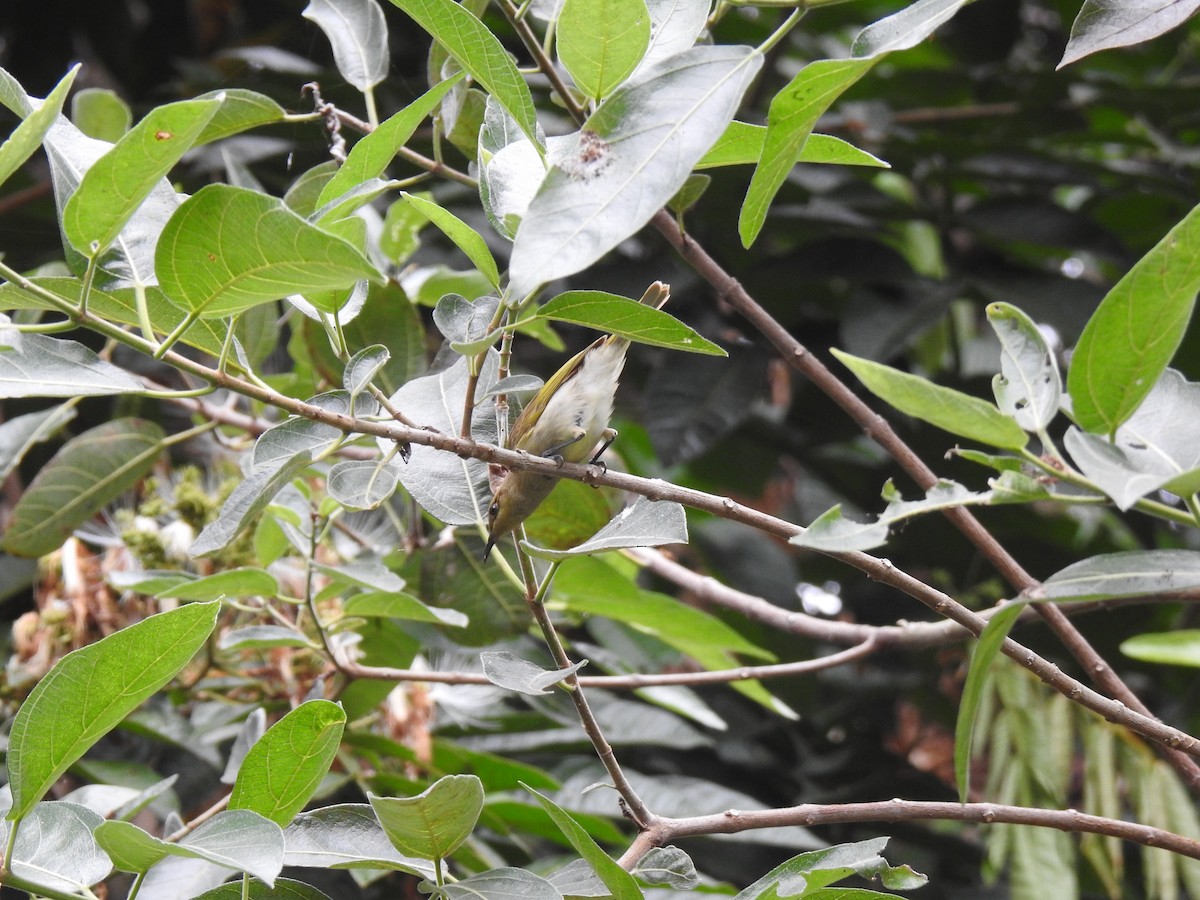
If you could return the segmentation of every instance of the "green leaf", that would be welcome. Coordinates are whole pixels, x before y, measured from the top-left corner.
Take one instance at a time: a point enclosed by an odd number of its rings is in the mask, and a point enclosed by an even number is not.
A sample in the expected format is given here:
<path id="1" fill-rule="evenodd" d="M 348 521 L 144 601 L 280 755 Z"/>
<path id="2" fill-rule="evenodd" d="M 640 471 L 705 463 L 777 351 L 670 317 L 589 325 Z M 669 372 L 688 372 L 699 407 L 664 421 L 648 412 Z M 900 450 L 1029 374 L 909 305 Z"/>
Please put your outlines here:
<path id="1" fill-rule="evenodd" d="M 499 273 L 494 259 L 483 238 L 459 218 L 435 203 L 422 197 L 406 192 L 401 192 L 401 196 L 416 210 L 438 228 L 459 247 L 477 269 L 495 289 L 499 290 Z"/>
<path id="2" fill-rule="evenodd" d="M 168 856 L 202 859 L 233 870 L 247 872 L 271 886 L 282 869 L 284 853 L 283 829 L 258 814 L 247 810 L 223 810 L 177 842 L 168 842 L 152 836 L 131 823 L 108 821 L 96 828 L 96 839 L 112 857 L 116 867 L 124 871 L 142 873 Z"/>
<path id="3" fill-rule="evenodd" d="M 491 493 L 488 481 L 486 463 L 472 459 L 461 459 L 454 455 L 428 447 L 413 444 L 411 460 L 399 470 L 400 481 L 416 502 L 431 515 L 448 525 L 467 525 L 482 521 Z M 458 433 L 469 379 L 468 361 L 461 357 L 453 366 L 440 372 L 409 381 L 392 398 L 392 402 L 414 420 L 447 433 Z M 478 441 L 495 444 L 497 435 L 494 403 L 486 403 L 476 408 L 472 423 L 473 438 Z M 479 377 L 477 391 L 482 395 L 497 380 L 498 356 L 494 351 L 489 351 Z"/>
<path id="4" fill-rule="evenodd" d="M 629 298 L 600 291 L 580 290 L 559 294 L 543 305 L 536 314 L 541 318 L 578 324 L 627 338 L 639 343 L 716 356 L 727 356 L 726 351 L 701 336 L 691 328 L 664 311 Z"/>
<path id="5" fill-rule="evenodd" d="M 220 107 L 196 140 L 195 147 L 225 138 L 257 126 L 279 122 L 286 118 L 286 111 L 272 98 L 252 90 L 237 88 L 225 88 L 200 95 L 199 100 L 218 98 L 222 100 Z"/>
<path id="6" fill-rule="evenodd" d="M 1157 382 L 1179 346 L 1190 318 L 1200 284 L 1200 205 L 1191 211 L 1109 291 L 1086 325 L 1071 358 L 1068 381 L 1074 420 L 1086 431 L 1111 435 L 1132 415 Z"/>
<path id="7" fill-rule="evenodd" d="M 348 509 L 355 510 L 374 510 L 393 496 L 399 483 L 399 471 L 395 464 L 381 460 L 341 460 L 329 470 L 326 483 L 329 496 Z"/>
<path id="8" fill-rule="evenodd" d="M 559 58 L 581 92 L 593 100 L 605 97 L 634 71 L 648 48 L 651 36 L 651 19 L 644 0 L 565 0 L 557 18 L 556 39 Z"/>
<path id="9" fill-rule="evenodd" d="M 484 898 L 510 898 L 519 897 L 528 900 L 562 900 L 563 896 L 554 885 L 544 878 L 527 870 L 510 867 L 499 867 L 453 882 L 448 882 L 434 891 L 432 896 L 445 898 L 449 900 L 480 900 Z"/>
<path id="10" fill-rule="evenodd" d="M 514 242 L 510 266 L 510 294 L 523 298 L 540 284 L 581 271 L 638 230 L 677 193 L 694 166 L 725 129 L 762 64 L 762 56 L 750 48 L 735 46 L 699 46 L 663 61 L 615 91 L 561 147 L 522 217 Z"/>
<path id="11" fill-rule="evenodd" d="M 768 111 L 766 131 L 761 157 L 753 175 L 739 215 L 738 230 L 744 247 L 750 247 L 762 229 L 771 203 L 795 162 L 817 121 L 835 100 L 869 71 L 879 59 L 821 60 L 807 64 L 772 100 Z"/>
<path id="12" fill-rule="evenodd" d="M 710 668 L 727 668 L 737 665 L 736 653 L 764 660 L 774 660 L 773 654 L 754 644 L 719 618 L 664 594 L 643 590 L 608 564 L 597 559 L 585 557 L 573 560 L 562 568 L 555 577 L 552 604 L 562 604 L 573 611 L 593 615 L 601 615 L 630 625 L 641 632 L 652 635 L 673 647 L 696 658 Z"/>
<path id="13" fill-rule="evenodd" d="M 960 802 L 968 803 L 970 768 L 973 741 L 979 710 L 983 700 L 992 665 L 1014 623 L 1026 607 L 1021 603 L 1009 603 L 997 613 L 991 617 L 978 639 L 970 664 L 960 703 L 955 731 L 954 762 Z"/>
<path id="14" fill-rule="evenodd" d="M 861 523 L 842 517 L 840 503 L 820 516 L 802 533 L 789 538 L 789 543 L 811 549 L 842 552 L 867 550 L 886 543 L 889 527 L 899 521 L 929 512 L 972 505 L 983 505 L 992 502 L 991 492 L 972 492 L 957 482 L 942 480 L 930 488 L 922 500 L 905 501 L 892 488 L 889 493 L 894 493 L 883 513 L 873 522 Z"/>
<path id="15" fill-rule="evenodd" d="M 73 802 L 55 801 L 36 804 L 24 820 L 22 828 L 18 832 L 12 854 L 11 873 L 6 879 L 6 885 L 15 888 L 41 887 L 57 896 L 79 896 L 80 889 L 98 883 L 110 873 L 112 866 L 109 858 L 93 837 L 93 832 L 104 820 L 97 812 Z M 0 823 L 0 840 L 7 840 L 9 822 Z M 42 891 L 35 891 L 34 896 L 41 896 Z"/>
<path id="16" fill-rule="evenodd" d="M 43 140 L 59 115 L 74 80 L 80 69 L 80 64 L 75 64 L 46 98 L 38 109 L 27 114 L 0 147 L 0 184 L 4 183 L 41 145 Z"/>
<path id="17" fill-rule="evenodd" d="M 17 416 L 0 425 L 0 482 L 7 478 L 34 445 L 46 441 L 76 417 L 76 410 L 73 404 L 64 403 L 41 411 Z"/>
<path id="18" fill-rule="evenodd" d="M 542 151 L 544 143 L 539 134 L 534 104 L 528 86 L 511 57 L 495 35 L 472 13 L 453 0 L 391 0 L 394 4 L 410 16 L 442 46 L 512 117 L 529 140 Z"/>
<path id="19" fill-rule="evenodd" d="M 221 99 L 182 101 L 155 108 L 87 170 L 62 212 L 62 228 L 67 238 L 79 252 L 89 257 L 97 255 L 111 244 L 154 187 L 192 146 L 221 104 Z"/>
<path id="20" fill-rule="evenodd" d="M 1139 499 L 1160 488 L 1169 477 L 1151 473 L 1140 472 L 1121 447 L 1097 435 L 1080 431 L 1076 426 L 1070 426 L 1064 436 L 1064 446 L 1074 463 L 1085 476 L 1114 501 L 1119 510 L 1125 511 L 1132 507 Z"/>
<path id="21" fill-rule="evenodd" d="M 85 88 L 76 92 L 73 97 L 70 118 L 79 130 L 89 137 L 115 144 L 129 129 L 132 124 L 132 111 L 116 92 L 105 88 Z"/>
<path id="22" fill-rule="evenodd" d="M 137 306 L 137 292 L 133 287 L 90 292 L 89 310 L 98 316 L 128 325 L 141 325 Z M 142 290 L 150 320 L 159 333 L 168 334 L 186 318 L 186 312 L 171 302 L 158 287 L 146 286 Z M 183 332 L 181 342 L 205 351 L 216 358 L 220 355 L 226 332 L 222 324 L 200 320 Z M 0 309 L 54 309 L 48 301 L 12 282 L 0 285 Z M 76 278 L 58 277 L 38 277 L 30 279 L 32 283 L 77 305 L 82 295 L 82 281 Z M 114 377 L 97 378 L 87 374 L 81 381 L 77 390 L 72 384 L 70 396 L 75 396 L 90 388 L 118 379 L 123 383 L 129 382 L 129 374 L 115 367 L 111 367 L 119 376 L 104 367 L 109 365 L 88 351 L 80 356 L 87 359 L 96 372 L 107 372 Z M 39 396 L 47 395 L 38 391 Z"/>
<path id="23" fill-rule="evenodd" d="M 853 56 L 876 58 L 886 53 L 908 49 L 920 43 L 942 24 L 950 19 L 971 0 L 917 0 L 896 13 L 875 22 L 863 29 L 853 42 L 851 49 Z"/>
<path id="24" fill-rule="evenodd" d="M 833 349 L 832 354 L 849 368 L 871 392 L 900 411 L 955 434 L 1003 449 L 1020 450 L 1027 444 L 1028 436 L 1013 420 L 985 401 L 933 383 L 914 375 Z"/>
<path id="25" fill-rule="evenodd" d="M 684 851 L 674 846 L 654 847 L 639 859 L 631 871 L 634 876 L 649 884 L 664 885 L 677 890 L 691 890 L 699 886 L 701 881 L 691 857 Z"/>
<path id="26" fill-rule="evenodd" d="M 339 746 L 347 715 L 340 705 L 324 700 L 309 700 L 294 709 L 277 722 L 251 747 L 241 765 L 230 797 L 229 808 L 253 810 L 281 827 L 286 826 L 311 798 L 328 771 Z"/>
<path id="27" fill-rule="evenodd" d="M 1085 0 L 1073 22 L 1069 39 L 1062 58 L 1057 67 L 1060 69 L 1088 55 L 1102 50 L 1128 46 L 1151 40 L 1181 25 L 1195 13 L 1200 4 L 1197 0 L 1168 0 L 1150 3 L 1111 3 L 1100 0 Z"/>
<path id="28" fill-rule="evenodd" d="M 1150 551 L 1130 551 L 1098 555 L 1070 565 L 1046 579 L 1041 586 L 1027 593 L 1030 600 L 1095 600 L 1122 597 L 1154 595 L 1200 588 L 1200 552 L 1188 550 L 1154 550 Z"/>
<path id="29" fill-rule="evenodd" d="M 905 890 L 922 886 L 927 879 L 906 866 L 892 867 L 880 854 L 889 839 L 884 837 L 859 842 L 840 844 L 800 854 L 778 866 L 736 895 L 735 900 L 753 900 L 770 892 L 777 897 L 809 896 L 818 889 L 852 875 L 868 878 L 879 878 L 886 887 Z"/>
<path id="30" fill-rule="evenodd" d="M 673 502 L 654 501 L 641 496 L 636 502 L 623 509 L 598 532 L 582 544 L 567 550 L 552 550 L 535 547 L 526 542 L 522 544 L 530 554 L 542 558 L 556 560 L 633 547 L 652 547 L 667 544 L 686 544 L 688 540 L 685 512 L 681 505 Z"/>
<path id="31" fill-rule="evenodd" d="M 1001 342 L 1001 372 L 993 378 L 993 389 L 1000 411 L 1012 417 L 1025 431 L 1038 432 L 1058 415 L 1061 398 L 1062 384 L 1055 355 L 1038 326 L 1024 312 L 1007 303 L 997 302 L 987 305 L 987 318 Z"/>
<path id="32" fill-rule="evenodd" d="M 145 391 L 140 381 L 124 370 L 102 359 L 93 351 L 81 344 L 34 333 L 23 333 L 8 325 L 7 317 L 0 316 L 0 398 L 102 396 Z"/>
<path id="33" fill-rule="evenodd" d="M 377 126 L 372 132 L 355 143 L 345 161 L 321 190 L 316 206 L 320 207 L 349 191 L 354 186 L 382 176 L 398 152 L 410 138 L 422 121 L 436 108 L 443 98 L 463 77 L 465 73 L 460 72 L 440 82 L 424 94 Z"/>
<path id="34" fill-rule="evenodd" d="M 286 846 L 285 864 L 291 866 L 316 867 L 336 869 L 387 869 L 405 872 L 430 879 L 434 878 L 434 867 L 430 861 L 401 855 L 390 843 L 371 806 L 367 804 L 343 804 L 321 808 L 296 816 L 285 830 Z"/>
<path id="35" fill-rule="evenodd" d="M 74 530 L 107 504 L 149 474 L 162 449 L 163 432 L 155 423 L 138 419 L 119 419 L 93 428 L 68 442 L 38 473 L 13 510 L 2 544 L 6 551 L 20 556 L 41 556 L 58 548 Z"/>
<path id="36" fill-rule="evenodd" d="M 276 879 L 272 887 L 254 880 L 245 885 L 240 882 L 233 882 L 225 884 L 197 896 L 192 900 L 330 900 L 327 894 L 308 884 L 288 879 Z"/>
<path id="37" fill-rule="evenodd" d="M 378 276 L 370 262 L 352 245 L 306 221 L 274 197 L 227 185 L 215 184 L 204 187 L 181 206 L 163 230 L 154 259 L 163 291 L 190 311 L 208 317 L 225 317 L 293 293 L 348 288 L 359 280 Z"/>
<path id="38" fill-rule="evenodd" d="M 634 878 L 605 853 L 583 827 L 565 811 L 547 797 L 527 785 L 524 785 L 551 818 L 576 851 L 591 867 L 611 893 L 613 900 L 642 900 L 643 895 Z"/>
<path id="39" fill-rule="evenodd" d="M 484 795 L 481 781 L 475 775 L 449 775 L 441 778 L 418 796 L 406 798 L 384 797 L 368 794 L 368 798 L 389 840 L 402 854 L 427 859 L 445 859 L 469 837 L 482 811 Z"/>
<path id="40" fill-rule="evenodd" d="M 1131 658 L 1154 663 L 1200 667 L 1200 631 L 1193 628 L 1165 633 L 1149 633 L 1136 635 L 1127 639 L 1120 644 L 1121 652 Z"/>
<path id="41" fill-rule="evenodd" d="M 290 627 L 271 625 L 258 625 L 234 629 L 224 632 L 217 644 L 217 648 L 222 651 L 248 649 L 258 649 L 278 647 L 295 647 L 314 648 L 318 647 L 300 632 Z"/>
<path id="42" fill-rule="evenodd" d="M 338 71 L 347 82 L 361 92 L 366 92 L 386 78 L 390 62 L 387 25 L 381 9 L 374 0 L 311 0 L 300 15 L 317 24 L 329 39 Z"/>
<path id="43" fill-rule="evenodd" d="M 423 603 L 417 598 L 405 593 L 380 591 L 365 592 L 346 599 L 343 606 L 345 616 L 396 618 L 440 624 L 456 627 L 465 627 L 468 623 L 468 617 L 456 609 L 431 607 Z"/>
<path id="44" fill-rule="evenodd" d="M 265 570 L 247 567 L 230 569 L 175 585 L 154 595 L 160 599 L 178 599 L 192 601 L 203 601 L 219 599 L 226 597 L 246 597 L 259 596 L 269 598 L 277 597 L 279 586 L 274 576 Z"/>
<path id="45" fill-rule="evenodd" d="M 556 670 L 547 670 L 533 663 L 518 657 L 507 651 L 487 651 L 480 655 L 484 674 L 492 683 L 507 690 L 530 695 L 543 695 L 552 693 L 548 688 L 562 682 L 575 673 L 586 664 L 586 660 L 582 660 L 564 669 Z"/>
<path id="46" fill-rule="evenodd" d="M 17 712 L 10 731 L 7 764 L 13 799 L 7 818 L 11 821 L 22 819 L 62 773 L 90 747 L 178 673 L 206 641 L 215 626 L 220 604 L 191 604 L 150 617 L 62 657 L 38 683 Z"/>
<path id="47" fill-rule="evenodd" d="M 251 520 L 264 510 L 279 491 L 312 462 L 311 457 L 307 452 L 300 452 L 280 465 L 267 467 L 256 471 L 239 483 L 223 505 L 218 518 L 206 525 L 188 550 L 192 556 L 202 556 L 217 552 L 227 546 L 249 524 Z"/>
<path id="48" fill-rule="evenodd" d="M 343 385 L 352 398 L 367 389 L 371 382 L 386 365 L 391 355 L 387 347 L 381 344 L 374 344 L 357 352 L 346 365 L 343 375 Z"/>
<path id="49" fill-rule="evenodd" d="M 697 164 L 696 170 L 735 165 L 757 165 L 761 158 L 767 131 L 766 127 L 733 120 L 721 137 Z M 799 149 L 795 162 L 823 164 L 856 165 L 880 168 L 890 168 L 889 164 L 839 138 L 824 134 L 812 133 Z"/>

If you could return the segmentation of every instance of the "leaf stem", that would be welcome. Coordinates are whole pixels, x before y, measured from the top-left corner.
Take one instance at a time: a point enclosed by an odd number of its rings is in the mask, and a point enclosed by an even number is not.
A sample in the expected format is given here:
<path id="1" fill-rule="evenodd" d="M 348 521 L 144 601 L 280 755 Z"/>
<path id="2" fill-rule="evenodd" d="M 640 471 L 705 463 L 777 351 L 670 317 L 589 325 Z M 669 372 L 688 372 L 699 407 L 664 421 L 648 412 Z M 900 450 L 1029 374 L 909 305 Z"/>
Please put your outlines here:
<path id="1" fill-rule="evenodd" d="M 78 311 L 80 316 L 86 315 L 88 311 L 88 304 L 98 266 L 99 250 L 98 244 L 93 243 L 93 254 L 88 257 L 88 262 L 84 273 Z"/>
<path id="2" fill-rule="evenodd" d="M 804 6 L 794 10 L 780 26 L 765 40 L 758 46 L 757 51 L 762 54 L 766 54 L 780 42 L 799 22 L 808 10 Z"/>

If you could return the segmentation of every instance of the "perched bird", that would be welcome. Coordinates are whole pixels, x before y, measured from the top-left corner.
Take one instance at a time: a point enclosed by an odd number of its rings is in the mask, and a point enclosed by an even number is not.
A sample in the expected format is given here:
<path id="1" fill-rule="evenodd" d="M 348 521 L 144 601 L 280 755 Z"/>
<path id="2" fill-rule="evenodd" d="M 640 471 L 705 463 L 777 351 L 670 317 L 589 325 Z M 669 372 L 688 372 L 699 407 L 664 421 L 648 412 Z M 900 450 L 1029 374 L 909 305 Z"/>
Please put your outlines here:
<path id="1" fill-rule="evenodd" d="M 630 341 L 616 335 L 608 335 L 597 340 L 565 363 L 524 408 L 512 428 L 509 448 L 563 462 L 596 462 L 618 434 L 609 426 L 616 391 Z M 557 478 L 526 470 L 514 470 L 507 473 L 496 489 L 488 513 L 489 533 L 484 555 L 485 562 L 497 540 L 518 528 L 548 496 L 556 484 Z M 655 281 L 640 300 L 645 304 L 660 308 L 669 298 L 669 286 Z"/>

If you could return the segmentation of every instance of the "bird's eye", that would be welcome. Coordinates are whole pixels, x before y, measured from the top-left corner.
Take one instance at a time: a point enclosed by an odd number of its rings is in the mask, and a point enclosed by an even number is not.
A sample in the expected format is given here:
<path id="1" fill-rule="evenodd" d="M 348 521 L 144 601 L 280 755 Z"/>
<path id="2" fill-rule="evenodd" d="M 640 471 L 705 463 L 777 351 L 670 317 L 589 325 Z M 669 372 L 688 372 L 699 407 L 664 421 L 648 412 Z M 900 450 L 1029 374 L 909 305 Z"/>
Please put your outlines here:
<path id="1" fill-rule="evenodd" d="M 499 513 L 499 502 L 493 502 L 489 509 L 489 518 L 495 518 Z"/>

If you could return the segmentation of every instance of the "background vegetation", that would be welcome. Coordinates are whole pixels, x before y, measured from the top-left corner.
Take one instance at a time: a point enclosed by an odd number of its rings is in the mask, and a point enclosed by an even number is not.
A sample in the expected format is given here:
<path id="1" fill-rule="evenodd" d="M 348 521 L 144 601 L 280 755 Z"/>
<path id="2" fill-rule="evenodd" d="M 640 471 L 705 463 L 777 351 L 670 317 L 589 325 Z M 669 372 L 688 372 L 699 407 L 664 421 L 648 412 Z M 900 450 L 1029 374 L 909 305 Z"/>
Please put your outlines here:
<path id="1" fill-rule="evenodd" d="M 914 887 L 905 866 L 929 876 L 920 897 L 1200 897 L 1195 641 L 1197 328 L 1197 32 L 1184 2 L 1144 20 L 1132 9 L 1049 2 L 918 3 L 898 19 L 898 4 L 865 0 L 806 9 L 722 5 L 710 17 L 700 45 L 764 48 L 761 67 L 732 98 L 738 121 L 775 127 L 765 152 L 749 130 L 701 163 L 668 216 L 616 217 L 577 257 L 531 242 L 511 268 L 501 196 L 529 169 L 488 163 L 523 138 L 495 58 L 457 53 L 442 3 L 99 4 L 13 4 L 0 20 L 7 144 L 0 152 L 1 305 L 24 332 L 4 323 L 4 524 L 10 808 L 7 883 L 46 896 L 192 897 L 246 871 L 222 896 L 385 897 L 429 879 L 443 890 L 589 897 L 640 890 L 603 861 L 591 838 L 657 890 L 866 898 L 826 884 L 858 871 L 880 892 Z M 480 561 L 483 538 L 468 511 L 486 508 L 484 461 L 528 464 L 458 440 L 467 358 L 480 360 L 482 396 L 499 364 L 545 377 L 593 336 L 584 313 L 497 306 L 502 270 L 511 304 L 548 279 L 541 301 L 573 289 L 636 297 L 656 279 L 671 284 L 669 312 L 727 351 L 727 358 L 680 352 L 687 334 L 634 344 L 622 384 L 608 474 L 576 467 L 527 528 L 532 544 L 563 550 L 589 538 L 625 503 L 649 495 L 607 555 L 570 557 L 543 595 L 544 562 Z M 593 51 L 638 45 L 605 37 L 636 3 L 578 4 L 554 36 L 552 4 L 467 4 L 518 62 L 545 135 L 576 133 L 575 111 L 630 86 L 587 67 Z M 251 246 L 281 266 L 260 285 L 206 294 L 204 265 L 185 253 L 217 233 L 223 260 Z M 67 200 L 100 150 L 51 127 L 53 102 L 90 138 L 142 140 L 84 200 Z M 1022 616 L 1004 660 L 994 630 L 971 665 L 972 641 L 999 600 L 1048 596 L 1066 603 Z M 405 149 L 351 167 L 325 192 L 345 153 L 386 120 Z M 641 109 L 652 124 L 687 117 L 667 90 L 612 112 L 618 129 Z M 553 619 L 585 690 L 564 691 L 540 632 Z M 290 247 L 251 237 L 287 200 Z M 991 400 L 1003 350 L 1012 403 L 980 412 L 963 395 Z M 474 409 L 475 440 L 497 441 L 490 399 Z M 589 295 L 597 329 L 613 328 L 614 300 Z M 605 183 L 604 145 L 575 181 Z M 1135 20 L 1108 46 L 1101 25 L 1125 13 Z M 712 144 L 726 123 L 706 106 L 700 128 Z M 1058 370 L 1066 372 L 1073 419 L 1059 413 Z M 939 477 L 958 484 L 908 509 Z M 792 80 L 822 59 L 826 81 Z M 95 351 L 74 357 L 52 342 L 70 339 Z M 697 5 L 650 3 L 656 17 Z M 913 384 L 864 360 L 922 376 Z M 183 341 L 153 358 L 168 333 Z"/>

